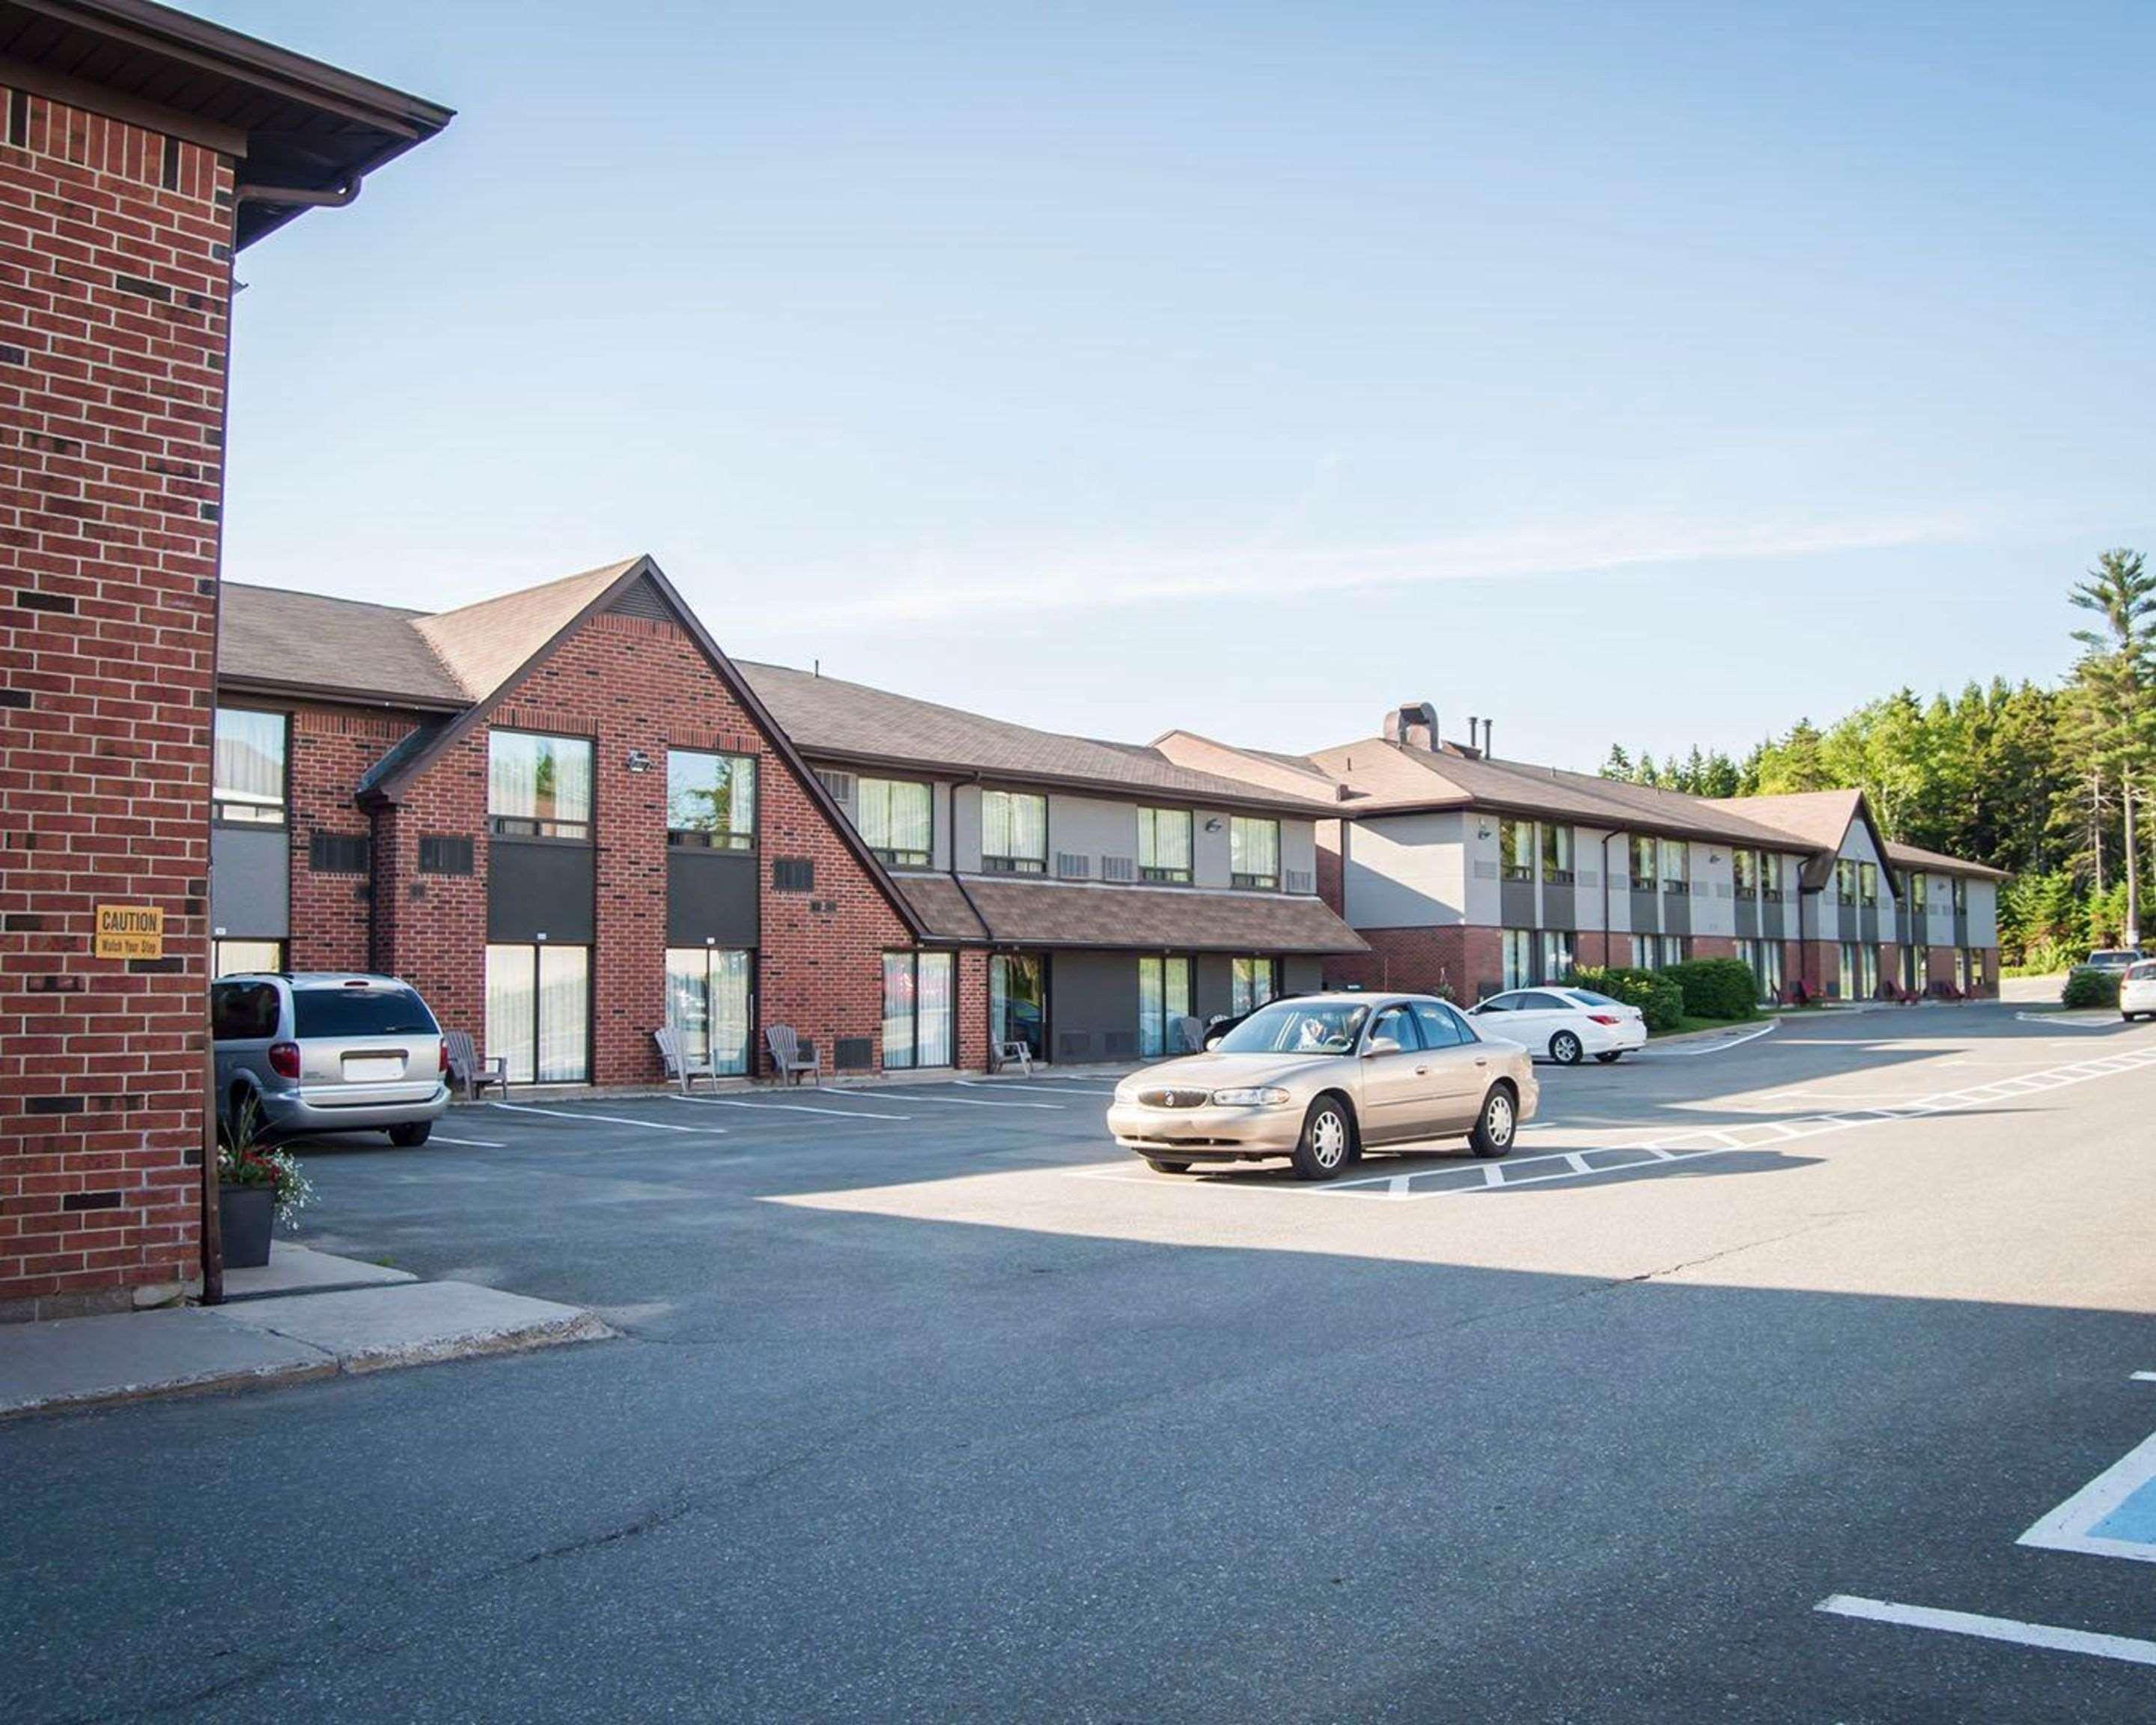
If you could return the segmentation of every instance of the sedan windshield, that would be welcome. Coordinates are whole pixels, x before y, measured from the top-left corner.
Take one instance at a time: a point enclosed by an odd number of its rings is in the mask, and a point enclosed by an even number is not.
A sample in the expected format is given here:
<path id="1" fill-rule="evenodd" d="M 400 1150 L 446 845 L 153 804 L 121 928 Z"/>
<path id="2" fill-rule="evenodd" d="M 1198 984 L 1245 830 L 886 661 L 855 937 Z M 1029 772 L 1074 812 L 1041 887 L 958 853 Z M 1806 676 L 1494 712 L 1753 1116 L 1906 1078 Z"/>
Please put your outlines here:
<path id="1" fill-rule="evenodd" d="M 1594 990 L 1581 988 L 1572 988 L 1566 991 L 1573 1000 L 1592 1006 L 1615 1005 L 1622 1004 L 1609 997 Z"/>
<path id="2" fill-rule="evenodd" d="M 1365 1005 L 1338 1003 L 1279 1002 L 1257 1011 L 1232 1029 L 1214 1045 L 1220 1053 L 1286 1053 L 1342 1054 L 1352 1052 L 1368 1010 Z"/>

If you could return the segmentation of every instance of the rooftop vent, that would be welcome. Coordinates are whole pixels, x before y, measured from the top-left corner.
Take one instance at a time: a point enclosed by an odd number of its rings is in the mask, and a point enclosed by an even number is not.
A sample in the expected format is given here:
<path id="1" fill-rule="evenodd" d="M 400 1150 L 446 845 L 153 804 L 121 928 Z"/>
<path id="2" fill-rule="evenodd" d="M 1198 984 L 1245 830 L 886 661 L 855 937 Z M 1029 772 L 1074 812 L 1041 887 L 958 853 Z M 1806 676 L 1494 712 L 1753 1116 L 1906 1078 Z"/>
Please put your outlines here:
<path id="1" fill-rule="evenodd" d="M 1387 712 L 1383 732 L 1387 741 L 1429 752 L 1436 748 L 1439 734 L 1438 717 L 1432 702 L 1424 701 L 1401 705 Z"/>

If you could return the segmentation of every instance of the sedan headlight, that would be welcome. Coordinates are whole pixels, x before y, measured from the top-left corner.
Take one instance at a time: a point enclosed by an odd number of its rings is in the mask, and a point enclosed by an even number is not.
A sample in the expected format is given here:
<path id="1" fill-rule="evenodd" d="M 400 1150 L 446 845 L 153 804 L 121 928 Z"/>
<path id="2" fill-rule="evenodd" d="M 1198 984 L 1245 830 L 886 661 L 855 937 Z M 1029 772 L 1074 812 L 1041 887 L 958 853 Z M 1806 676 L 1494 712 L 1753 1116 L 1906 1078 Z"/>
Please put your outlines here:
<path id="1" fill-rule="evenodd" d="M 1232 1106 L 1269 1106 L 1283 1105 L 1290 1100 L 1289 1092 L 1282 1087 L 1264 1087 L 1219 1089 L 1213 1091 L 1211 1100 L 1215 1105 Z"/>

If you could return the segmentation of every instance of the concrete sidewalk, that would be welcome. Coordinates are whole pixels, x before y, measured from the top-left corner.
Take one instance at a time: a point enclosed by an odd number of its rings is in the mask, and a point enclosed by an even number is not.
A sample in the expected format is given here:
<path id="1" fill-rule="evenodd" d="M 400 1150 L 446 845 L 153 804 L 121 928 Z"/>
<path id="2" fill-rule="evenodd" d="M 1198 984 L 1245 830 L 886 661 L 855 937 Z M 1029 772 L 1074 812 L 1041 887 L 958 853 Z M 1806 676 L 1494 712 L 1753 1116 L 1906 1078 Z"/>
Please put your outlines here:
<path id="1" fill-rule="evenodd" d="M 224 1306 L 178 1307 L 0 1327 L 0 1419 L 158 1395 L 300 1380 L 607 1337 L 613 1332 L 586 1310 L 458 1281 L 421 1283 L 407 1274 L 279 1242 L 269 1271 L 233 1272 L 234 1297 Z"/>

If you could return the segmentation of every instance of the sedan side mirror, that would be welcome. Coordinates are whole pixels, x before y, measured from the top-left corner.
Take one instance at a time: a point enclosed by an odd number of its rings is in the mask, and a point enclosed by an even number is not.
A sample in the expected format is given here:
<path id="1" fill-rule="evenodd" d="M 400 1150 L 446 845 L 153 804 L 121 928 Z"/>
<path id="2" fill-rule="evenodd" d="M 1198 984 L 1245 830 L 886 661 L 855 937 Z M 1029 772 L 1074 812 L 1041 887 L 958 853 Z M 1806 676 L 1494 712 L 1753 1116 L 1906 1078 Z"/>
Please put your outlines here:
<path id="1" fill-rule="evenodd" d="M 1364 1058 L 1400 1052 L 1401 1045 L 1396 1039 L 1388 1036 L 1378 1035 L 1371 1038 L 1365 1050 Z"/>

